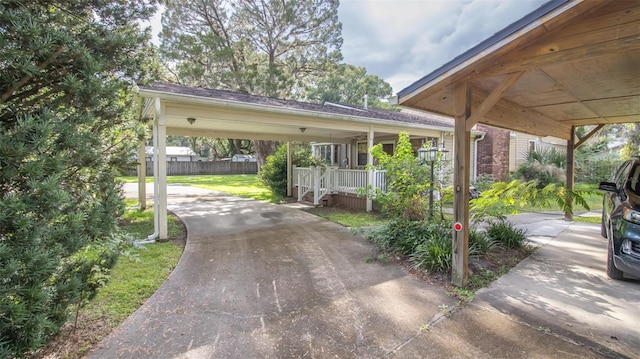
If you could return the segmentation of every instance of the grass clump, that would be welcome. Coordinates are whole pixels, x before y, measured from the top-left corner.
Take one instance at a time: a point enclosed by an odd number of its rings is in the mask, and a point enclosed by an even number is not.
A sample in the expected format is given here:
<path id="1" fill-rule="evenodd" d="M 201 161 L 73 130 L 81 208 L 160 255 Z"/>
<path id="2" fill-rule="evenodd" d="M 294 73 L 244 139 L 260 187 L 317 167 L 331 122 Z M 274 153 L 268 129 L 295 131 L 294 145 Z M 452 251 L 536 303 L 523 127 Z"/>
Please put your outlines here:
<path id="1" fill-rule="evenodd" d="M 509 221 L 502 219 L 496 219 L 488 222 L 486 233 L 489 238 L 509 248 L 523 248 L 526 238 L 526 231 L 521 229 L 515 228 Z"/>

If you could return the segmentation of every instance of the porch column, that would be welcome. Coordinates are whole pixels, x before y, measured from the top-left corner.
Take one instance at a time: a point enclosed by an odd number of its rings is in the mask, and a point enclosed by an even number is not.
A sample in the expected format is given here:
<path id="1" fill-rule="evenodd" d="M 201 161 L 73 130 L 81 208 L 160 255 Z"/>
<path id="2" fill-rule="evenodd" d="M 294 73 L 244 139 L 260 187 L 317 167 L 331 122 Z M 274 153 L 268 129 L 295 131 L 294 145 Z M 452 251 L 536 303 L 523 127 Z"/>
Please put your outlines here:
<path id="1" fill-rule="evenodd" d="M 571 126 L 570 138 L 567 142 L 567 155 L 566 178 L 566 189 L 565 200 L 572 210 L 573 207 L 573 202 L 572 193 L 574 189 L 574 181 L 575 173 L 574 169 L 575 147 L 575 126 Z M 573 215 L 571 210 L 567 209 L 565 212 L 565 220 L 572 221 L 573 219 Z"/>
<path id="2" fill-rule="evenodd" d="M 292 195 L 292 158 L 291 145 L 291 141 L 287 141 L 287 197 L 291 197 Z"/>
<path id="3" fill-rule="evenodd" d="M 367 138 L 368 139 L 367 148 L 367 164 L 369 168 L 368 173 L 367 185 L 373 186 L 374 182 L 373 161 L 373 156 L 370 150 L 373 146 L 374 140 L 374 134 L 373 127 L 370 127 Z M 366 212 L 372 212 L 373 206 L 371 198 L 367 198 L 366 203 Z"/>
<path id="4" fill-rule="evenodd" d="M 139 162 L 137 167 L 138 171 L 138 195 L 139 205 L 142 210 L 146 209 L 146 159 L 145 142 L 141 141 L 139 146 L 138 153 L 138 162 Z"/>
<path id="5" fill-rule="evenodd" d="M 161 240 L 167 239 L 168 234 L 167 223 L 167 185 L 166 178 L 167 174 L 166 151 L 166 122 L 164 106 L 161 102 L 159 98 L 155 98 L 155 104 L 156 114 L 155 119 L 156 123 L 154 137 L 157 144 L 157 164 L 155 167 L 158 173 L 154 173 L 154 181 L 155 185 L 154 200 L 157 204 L 155 207 L 158 226 L 158 235 Z"/>
<path id="6" fill-rule="evenodd" d="M 466 285 L 468 278 L 468 261 L 469 211 L 469 182 L 470 148 L 470 130 L 467 129 L 467 120 L 470 116 L 471 108 L 470 89 L 466 83 L 456 85 L 454 92 L 455 109 L 454 154 L 454 227 L 452 249 L 453 247 L 452 270 L 452 283 L 459 287 Z"/>

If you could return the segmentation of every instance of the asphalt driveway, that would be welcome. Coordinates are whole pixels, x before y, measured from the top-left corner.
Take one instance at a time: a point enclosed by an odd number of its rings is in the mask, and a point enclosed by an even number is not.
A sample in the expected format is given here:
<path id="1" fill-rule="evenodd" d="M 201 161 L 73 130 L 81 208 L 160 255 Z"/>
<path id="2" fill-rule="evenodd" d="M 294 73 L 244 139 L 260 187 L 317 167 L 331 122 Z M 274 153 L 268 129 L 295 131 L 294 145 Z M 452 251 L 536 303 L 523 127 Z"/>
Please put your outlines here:
<path id="1" fill-rule="evenodd" d="M 532 239 L 545 244 L 535 254 L 491 286 L 479 292 L 471 305 L 459 309 L 445 290 L 411 278 L 397 265 L 365 262 L 374 253 L 371 246 L 345 228 L 289 206 L 276 205 L 182 186 L 169 186 L 169 207 L 186 222 L 189 234 L 184 253 L 177 267 L 160 289 L 136 312 L 99 345 L 90 358 L 339 358 L 516 357 L 568 357 L 573 358 L 634 357 L 640 350 L 639 282 L 616 282 L 606 279 L 603 268 L 605 256 L 596 226 L 569 224 L 554 217 L 523 220 L 523 224 L 545 232 L 532 232 Z"/>

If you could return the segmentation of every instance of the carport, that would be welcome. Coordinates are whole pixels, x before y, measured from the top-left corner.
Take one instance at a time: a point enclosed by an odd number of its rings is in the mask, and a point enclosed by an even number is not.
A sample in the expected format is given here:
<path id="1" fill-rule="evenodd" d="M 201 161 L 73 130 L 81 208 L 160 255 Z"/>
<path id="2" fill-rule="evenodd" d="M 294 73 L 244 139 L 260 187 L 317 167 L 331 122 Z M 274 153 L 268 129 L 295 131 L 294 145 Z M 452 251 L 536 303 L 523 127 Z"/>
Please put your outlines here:
<path id="1" fill-rule="evenodd" d="M 567 139 L 567 189 L 573 189 L 574 165 L 574 150 L 606 124 L 640 122 L 640 1 L 602 1 L 559 0 L 551 1 L 399 92 L 397 97 L 398 105 L 455 117 L 454 189 L 454 220 L 462 228 L 453 235 L 453 263 L 452 280 L 455 285 L 464 286 L 468 278 L 468 245 L 469 223 L 468 191 L 470 166 L 469 147 L 469 130 L 478 123 L 541 136 L 551 136 Z M 575 127 L 595 124 L 594 130 L 578 141 L 575 136 Z M 566 219 L 572 220 L 571 213 L 566 213 Z"/>
<path id="2" fill-rule="evenodd" d="M 257 96 L 225 91 L 162 83 L 157 83 L 139 88 L 140 104 L 140 117 L 153 121 L 153 139 L 156 152 L 154 160 L 155 187 L 154 192 L 156 231 L 150 238 L 167 239 L 166 135 L 172 135 L 284 141 L 348 143 L 355 138 L 366 139 L 369 148 L 373 146 L 375 138 L 395 136 L 404 131 L 418 137 L 435 137 L 445 132 L 452 133 L 451 121 L 435 116 L 393 116 L 394 112 L 388 112 L 353 108 L 346 106 L 329 106 Z M 140 161 L 139 180 L 139 199 L 141 204 L 146 202 L 144 172 L 145 161 Z M 288 155 L 289 191 L 291 190 L 291 151 Z M 368 184 L 373 183 L 373 170 L 368 170 Z M 139 151 L 139 158 L 145 158 L 143 143 Z M 372 154 L 368 153 L 368 163 L 373 163 Z M 371 210 L 371 200 L 367 200 L 367 210 Z"/>

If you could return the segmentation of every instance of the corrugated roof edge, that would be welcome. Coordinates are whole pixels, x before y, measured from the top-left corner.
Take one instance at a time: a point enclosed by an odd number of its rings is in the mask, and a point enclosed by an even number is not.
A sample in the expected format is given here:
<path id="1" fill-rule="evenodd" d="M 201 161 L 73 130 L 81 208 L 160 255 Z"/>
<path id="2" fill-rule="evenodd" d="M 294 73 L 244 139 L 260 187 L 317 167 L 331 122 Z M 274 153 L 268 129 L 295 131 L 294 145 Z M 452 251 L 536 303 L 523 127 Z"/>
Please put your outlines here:
<path id="1" fill-rule="evenodd" d="M 516 32 L 550 12 L 571 1 L 572 0 L 551 0 L 530 13 L 491 36 L 447 63 L 398 92 L 398 97 L 401 97 L 415 90 L 455 67 L 477 54 Z"/>

